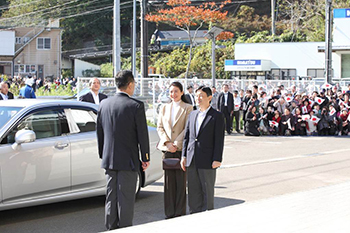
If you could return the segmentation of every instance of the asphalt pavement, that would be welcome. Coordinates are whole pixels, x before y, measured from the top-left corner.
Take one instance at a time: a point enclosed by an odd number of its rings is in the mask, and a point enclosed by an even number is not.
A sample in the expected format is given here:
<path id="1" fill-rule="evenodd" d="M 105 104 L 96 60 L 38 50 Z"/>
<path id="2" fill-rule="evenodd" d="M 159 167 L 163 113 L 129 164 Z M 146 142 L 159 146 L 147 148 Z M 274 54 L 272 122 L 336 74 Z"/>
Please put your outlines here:
<path id="1" fill-rule="evenodd" d="M 163 206 L 163 179 L 159 180 L 154 184 L 142 189 L 135 206 L 134 226 L 118 231 L 141 232 L 157 232 L 158 227 L 162 232 L 183 231 L 207 229 L 229 232 L 234 229 L 238 232 L 350 232 L 347 221 L 343 219 L 349 219 L 347 208 L 350 177 L 349 137 L 246 137 L 241 134 L 233 134 L 225 138 L 225 145 L 223 166 L 218 170 L 216 186 L 215 203 L 215 210 L 194 215 L 187 215 L 183 217 L 170 220 L 164 220 Z M 0 232 L 104 232 L 104 197 L 91 198 L 48 205 L 4 211 L 0 212 Z M 259 224 L 263 228 L 271 231 L 254 231 Z M 287 229 L 281 230 L 278 226 L 279 221 Z M 325 229 L 336 229 L 336 231 L 316 231 Z M 303 216 L 292 221 L 291 216 L 299 216 Z M 315 225 L 305 225 L 308 219 Z M 290 228 L 294 225 L 300 225 L 302 228 Z M 321 223 L 318 219 L 324 219 Z"/>

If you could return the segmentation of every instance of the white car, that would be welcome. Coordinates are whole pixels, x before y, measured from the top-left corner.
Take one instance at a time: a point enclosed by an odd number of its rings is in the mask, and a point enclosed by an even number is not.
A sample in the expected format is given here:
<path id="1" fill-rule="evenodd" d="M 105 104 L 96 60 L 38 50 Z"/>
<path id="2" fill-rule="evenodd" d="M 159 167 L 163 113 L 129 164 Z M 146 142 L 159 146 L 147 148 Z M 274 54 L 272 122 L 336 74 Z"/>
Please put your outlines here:
<path id="1" fill-rule="evenodd" d="M 98 106 L 93 104 L 75 101 L 32 99 L 0 101 L 0 210 L 10 209 L 69 200 L 94 196 L 104 195 L 106 181 L 104 169 L 100 168 L 101 164 L 97 150 L 97 141 L 95 127 L 96 117 Z M 161 154 L 155 147 L 159 139 L 155 128 L 149 127 L 151 155 L 151 166 L 144 172 L 140 172 L 137 187 L 137 193 L 140 188 L 150 184 L 162 177 L 163 173 L 161 166 Z"/>

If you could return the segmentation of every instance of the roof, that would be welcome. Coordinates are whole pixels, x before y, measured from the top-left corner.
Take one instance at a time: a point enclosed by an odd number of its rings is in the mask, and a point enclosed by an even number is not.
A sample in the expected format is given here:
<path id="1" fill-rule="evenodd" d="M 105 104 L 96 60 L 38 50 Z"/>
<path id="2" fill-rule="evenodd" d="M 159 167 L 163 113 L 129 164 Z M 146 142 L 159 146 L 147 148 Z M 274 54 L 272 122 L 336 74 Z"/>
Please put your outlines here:
<path id="1" fill-rule="evenodd" d="M 157 36 L 158 36 L 162 39 L 181 39 L 188 38 L 188 36 L 187 32 L 180 30 L 174 30 L 172 31 L 159 31 L 157 32 Z M 204 38 L 204 35 L 209 31 L 207 30 L 198 30 L 196 37 L 197 38 Z M 193 36 L 195 32 L 195 30 L 191 30 L 190 32 L 191 36 Z"/>
<path id="2" fill-rule="evenodd" d="M 38 106 L 39 105 L 46 106 L 50 104 L 64 105 L 81 106 L 85 106 L 89 107 L 93 106 L 96 107 L 95 105 L 90 103 L 77 101 L 75 100 L 66 100 L 48 99 L 13 99 L 15 100 L 0 101 L 0 106 L 22 107 Z"/>

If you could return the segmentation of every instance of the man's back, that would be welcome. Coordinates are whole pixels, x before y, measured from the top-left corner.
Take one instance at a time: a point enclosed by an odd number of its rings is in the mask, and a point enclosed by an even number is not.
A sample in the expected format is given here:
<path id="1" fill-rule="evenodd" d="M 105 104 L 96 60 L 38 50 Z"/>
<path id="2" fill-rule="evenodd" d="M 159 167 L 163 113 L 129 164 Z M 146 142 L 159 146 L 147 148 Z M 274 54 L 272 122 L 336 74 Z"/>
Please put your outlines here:
<path id="1" fill-rule="evenodd" d="M 130 98 L 126 93 L 117 93 L 115 97 L 108 98 L 100 103 L 100 109 L 98 115 L 97 126 L 97 130 L 99 150 L 99 155 L 102 160 L 102 168 L 116 170 L 131 170 L 138 171 L 140 168 L 139 153 L 139 144 L 141 151 L 141 156 L 148 157 L 149 151 L 149 141 L 144 106 L 143 102 Z M 148 161 L 150 158 L 143 158 Z"/>
<path id="2" fill-rule="evenodd" d="M 20 89 L 20 91 L 19 95 L 25 98 L 36 98 L 34 91 L 34 89 L 28 85 L 26 85 Z"/>

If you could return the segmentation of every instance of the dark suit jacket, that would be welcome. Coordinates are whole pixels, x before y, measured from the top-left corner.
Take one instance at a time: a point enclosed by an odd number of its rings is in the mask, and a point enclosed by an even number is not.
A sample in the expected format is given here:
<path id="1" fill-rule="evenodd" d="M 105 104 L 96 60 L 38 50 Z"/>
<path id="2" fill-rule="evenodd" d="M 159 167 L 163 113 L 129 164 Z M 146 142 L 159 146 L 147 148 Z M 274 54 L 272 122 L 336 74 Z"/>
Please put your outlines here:
<path id="1" fill-rule="evenodd" d="M 185 95 L 186 103 L 187 103 L 193 106 L 194 111 L 195 110 L 198 109 L 196 107 L 195 98 L 192 94 L 193 100 L 194 102 L 191 101 L 191 97 L 189 96 L 192 95 L 188 93 L 186 94 Z"/>
<path id="2" fill-rule="evenodd" d="M 221 92 L 218 97 L 217 104 L 217 106 L 220 112 L 222 112 L 224 111 L 225 103 L 225 99 L 224 94 L 225 93 Z M 229 112 L 230 114 L 234 109 L 234 103 L 233 94 L 229 92 L 228 93 L 227 107 Z"/>
<path id="3" fill-rule="evenodd" d="M 144 106 L 143 102 L 137 100 L 130 97 L 124 93 L 117 93 L 116 96 L 111 97 L 101 102 L 97 117 L 97 133 L 99 157 L 102 159 L 102 168 L 114 170 L 135 171 L 139 171 L 141 166 L 140 162 L 139 147 L 141 151 L 141 158 L 144 163 L 150 160 L 149 138 L 147 125 Z"/>
<path id="4" fill-rule="evenodd" d="M 193 155 L 193 159 L 195 162 L 196 168 L 201 169 L 211 169 L 213 161 L 217 161 L 221 162 L 223 153 L 224 141 L 224 118 L 223 114 L 211 108 L 204 119 L 199 131 L 198 135 L 196 135 L 196 123 L 199 110 L 191 112 L 185 129 L 185 134 L 184 138 L 183 145 L 182 157 L 187 157 L 191 154 Z"/>
<path id="5" fill-rule="evenodd" d="M 94 103 L 95 103 L 94 100 L 94 99 L 91 92 L 88 92 L 88 93 L 82 96 L 80 96 L 79 101 Z M 99 98 L 100 104 L 102 100 L 107 98 L 107 95 L 106 95 L 102 93 L 97 94 L 99 95 Z"/>
<path id="6" fill-rule="evenodd" d="M 8 92 L 7 97 L 8 95 L 8 99 L 14 99 L 14 95 L 10 92 Z M 0 100 L 3 100 L 2 96 L 0 94 Z"/>

